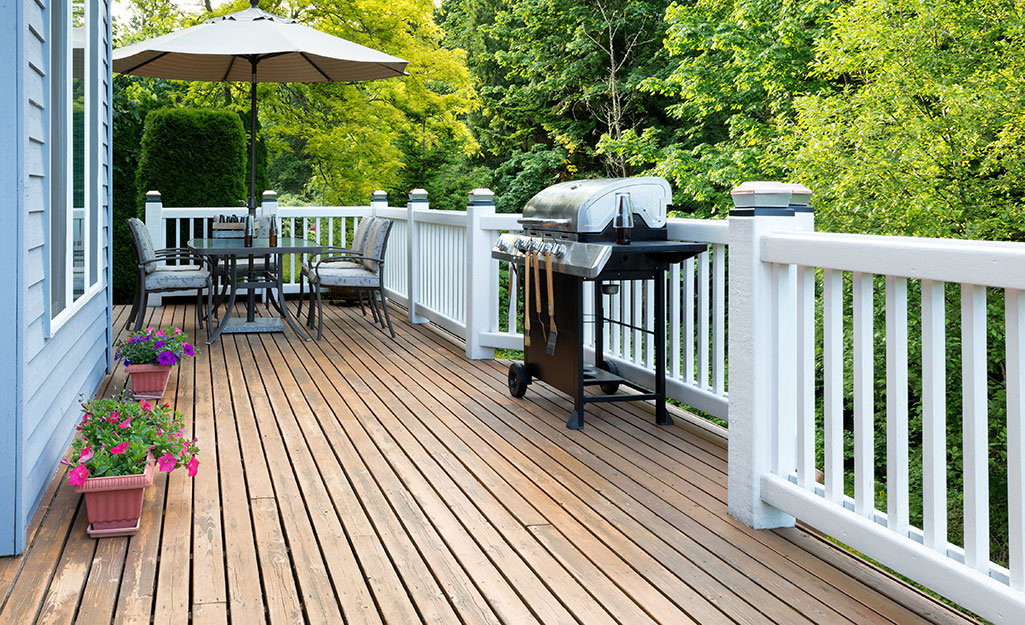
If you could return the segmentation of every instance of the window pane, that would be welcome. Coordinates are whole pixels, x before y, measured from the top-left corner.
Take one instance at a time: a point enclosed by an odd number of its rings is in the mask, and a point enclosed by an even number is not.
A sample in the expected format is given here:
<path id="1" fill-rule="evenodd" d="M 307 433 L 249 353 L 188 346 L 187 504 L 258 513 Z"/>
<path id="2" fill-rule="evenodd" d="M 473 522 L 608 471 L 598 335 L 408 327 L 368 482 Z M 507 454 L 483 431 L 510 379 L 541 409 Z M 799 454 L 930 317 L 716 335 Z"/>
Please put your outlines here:
<path id="1" fill-rule="evenodd" d="M 67 47 L 68 43 L 67 4 L 62 0 L 54 0 L 50 5 L 50 71 L 49 76 L 50 146 L 50 196 L 49 200 L 50 218 L 50 281 L 51 317 L 55 317 L 67 307 L 66 267 L 68 231 L 67 220 L 67 151 L 66 147 L 67 121 Z"/>
<path id="2" fill-rule="evenodd" d="M 85 241 L 87 218 L 85 163 L 86 153 L 86 129 L 85 32 L 85 6 L 83 0 L 75 0 L 72 4 L 72 70 L 71 93 L 72 115 L 72 222 L 71 252 L 73 300 L 77 300 L 85 291 L 86 267 Z"/>

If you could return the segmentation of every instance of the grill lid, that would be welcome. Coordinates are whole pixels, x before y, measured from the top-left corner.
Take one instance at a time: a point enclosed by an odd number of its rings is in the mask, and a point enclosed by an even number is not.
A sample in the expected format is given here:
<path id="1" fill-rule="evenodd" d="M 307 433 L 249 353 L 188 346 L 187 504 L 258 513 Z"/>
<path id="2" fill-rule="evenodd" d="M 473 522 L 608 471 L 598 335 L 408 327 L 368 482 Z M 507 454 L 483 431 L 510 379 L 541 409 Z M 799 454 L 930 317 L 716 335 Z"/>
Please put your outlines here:
<path id="1" fill-rule="evenodd" d="M 612 222 L 615 215 L 615 197 L 617 193 L 630 193 L 635 219 L 640 217 L 649 228 L 663 228 L 666 224 L 666 208 L 671 199 L 671 191 L 668 181 L 659 177 L 634 177 L 610 179 L 593 179 L 564 182 L 547 187 L 528 201 L 519 222 L 527 228 L 565 232 L 599 234 Z"/>

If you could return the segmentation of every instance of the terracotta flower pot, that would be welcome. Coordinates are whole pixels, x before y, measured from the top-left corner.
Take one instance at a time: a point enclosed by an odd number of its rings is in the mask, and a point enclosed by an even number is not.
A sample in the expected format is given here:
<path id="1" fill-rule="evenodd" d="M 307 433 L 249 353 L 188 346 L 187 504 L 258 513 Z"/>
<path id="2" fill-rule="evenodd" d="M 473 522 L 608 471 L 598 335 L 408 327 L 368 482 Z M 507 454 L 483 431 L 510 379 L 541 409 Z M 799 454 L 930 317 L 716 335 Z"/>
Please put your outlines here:
<path id="1" fill-rule="evenodd" d="M 132 385 L 134 399 L 139 400 L 145 399 L 150 400 L 158 400 L 162 397 L 167 384 L 171 370 L 170 366 L 146 364 L 132 364 L 125 367 L 130 376 Z"/>
<path id="2" fill-rule="evenodd" d="M 136 475 L 87 478 L 83 484 L 74 486 L 75 492 L 84 493 L 88 519 L 91 523 L 86 530 L 91 537 L 118 536 L 132 536 L 138 531 L 142 509 L 144 490 L 153 483 L 155 461 L 150 457 L 144 472 Z"/>

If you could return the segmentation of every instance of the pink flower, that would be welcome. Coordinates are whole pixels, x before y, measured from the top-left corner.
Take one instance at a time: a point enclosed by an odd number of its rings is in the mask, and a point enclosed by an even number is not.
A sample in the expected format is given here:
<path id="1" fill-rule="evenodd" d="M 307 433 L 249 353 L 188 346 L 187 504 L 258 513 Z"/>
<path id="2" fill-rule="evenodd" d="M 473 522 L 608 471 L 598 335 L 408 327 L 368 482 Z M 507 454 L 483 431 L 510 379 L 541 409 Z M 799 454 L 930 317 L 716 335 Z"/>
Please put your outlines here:
<path id="1" fill-rule="evenodd" d="M 151 410 L 152 406 L 150 403 L 145 400 L 141 400 L 139 403 L 140 406 L 143 411 L 148 412 Z"/>
<path id="2" fill-rule="evenodd" d="M 182 330 L 181 329 L 176 327 L 175 329 L 174 327 L 175 334 L 178 335 L 182 334 Z"/>
<path id="3" fill-rule="evenodd" d="M 130 445 L 130 441 L 125 441 L 110 449 L 110 454 L 120 454 L 126 451 Z"/>
<path id="4" fill-rule="evenodd" d="M 166 336 L 166 333 L 163 331 L 165 330 L 157 330 L 156 333 L 157 336 Z"/>
<path id="5" fill-rule="evenodd" d="M 90 419 L 92 415 L 89 413 L 85 413 L 81 421 L 81 424 L 84 425 L 88 424 Z"/>
<path id="6" fill-rule="evenodd" d="M 194 477 L 198 470 L 199 461 L 194 455 L 186 465 L 188 470 L 188 477 Z"/>
<path id="7" fill-rule="evenodd" d="M 90 473 L 87 467 L 83 465 L 80 465 L 69 471 L 69 479 L 68 477 L 69 484 L 77 486 L 83 484 Z"/>
<path id="8" fill-rule="evenodd" d="M 177 458 L 173 454 L 169 452 L 157 460 L 160 471 L 169 472 L 173 470 L 177 463 Z"/>
<path id="9" fill-rule="evenodd" d="M 130 427 L 131 426 L 132 418 L 129 418 L 119 424 L 118 427 L 120 429 L 125 429 Z"/>
<path id="10" fill-rule="evenodd" d="M 94 454 L 92 450 L 92 446 L 91 444 L 81 450 L 79 459 L 78 460 L 79 463 L 84 463 L 88 461 L 93 458 Z"/>
<path id="11" fill-rule="evenodd" d="M 119 419 L 119 414 L 116 410 L 107 418 L 107 422 L 113 423 L 117 423 Z"/>

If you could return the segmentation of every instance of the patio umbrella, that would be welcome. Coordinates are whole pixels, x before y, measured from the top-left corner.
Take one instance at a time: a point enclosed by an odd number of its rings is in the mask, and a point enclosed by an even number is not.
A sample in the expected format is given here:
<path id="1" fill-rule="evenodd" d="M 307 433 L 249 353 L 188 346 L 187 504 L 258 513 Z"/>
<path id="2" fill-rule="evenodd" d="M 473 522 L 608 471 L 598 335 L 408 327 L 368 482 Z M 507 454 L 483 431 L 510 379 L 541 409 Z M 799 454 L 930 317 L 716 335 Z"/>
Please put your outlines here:
<path id="1" fill-rule="evenodd" d="M 255 162 L 256 82 L 353 82 L 403 76 L 407 61 L 300 24 L 292 19 L 265 12 L 258 8 L 256 0 L 251 0 L 250 8 L 227 15 L 210 19 L 201 24 L 176 32 L 132 44 L 115 50 L 113 57 L 113 70 L 118 73 L 179 80 L 206 81 L 251 81 L 250 163 L 249 211 L 255 213 Z"/>

